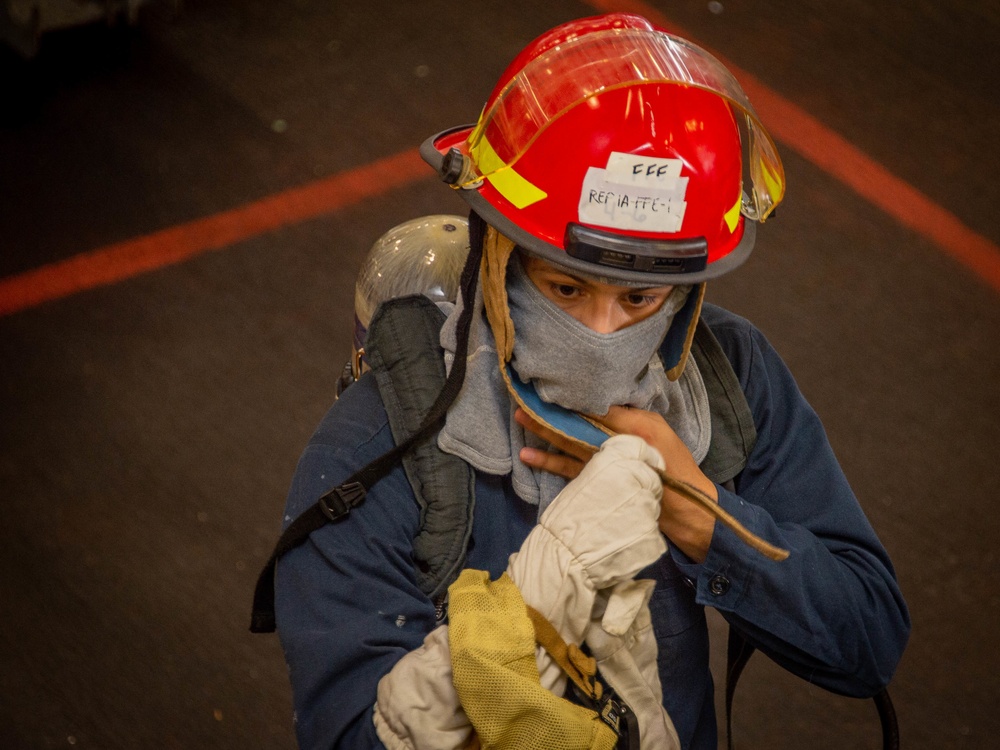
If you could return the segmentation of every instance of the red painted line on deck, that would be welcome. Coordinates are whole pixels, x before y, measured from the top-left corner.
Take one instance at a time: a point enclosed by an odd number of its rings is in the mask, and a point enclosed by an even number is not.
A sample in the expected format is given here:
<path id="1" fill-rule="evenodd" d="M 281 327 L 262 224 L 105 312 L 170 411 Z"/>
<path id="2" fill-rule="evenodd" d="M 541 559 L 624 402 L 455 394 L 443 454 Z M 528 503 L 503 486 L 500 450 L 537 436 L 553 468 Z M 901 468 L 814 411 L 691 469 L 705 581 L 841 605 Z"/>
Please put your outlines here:
<path id="1" fill-rule="evenodd" d="M 183 261 L 208 251 L 217 250 L 276 229 L 327 214 L 433 174 L 415 148 L 383 159 L 207 217 L 164 229 L 160 231 L 84 253 L 0 280 L 0 316 L 89 289 L 118 282 L 139 274 Z"/>
<path id="2" fill-rule="evenodd" d="M 49 264 L 0 281 L 0 316 L 102 285 L 110 284 L 257 236 L 269 231 L 329 213 L 430 175 L 414 149 L 231 210 Z M 926 237 L 1000 293 L 1000 246 L 964 225 L 957 217 L 890 172 L 807 113 L 774 92 L 750 74 L 717 55 L 738 78 L 772 136 L 907 227 Z M 588 4 L 600 12 L 635 12 L 687 38 L 692 36 L 646 3 L 635 0 L 587 0 Z"/>
<path id="3" fill-rule="evenodd" d="M 960 219 L 903 180 L 897 177 L 819 121 L 779 95 L 756 78 L 713 51 L 708 50 L 727 66 L 744 88 L 757 113 L 775 138 L 904 225 L 933 242 L 947 254 L 970 269 L 995 290 L 1000 292 L 1000 246 L 966 226 Z M 658 10 L 639 0 L 586 0 L 587 4 L 600 12 L 630 12 L 645 16 L 654 23 L 700 44 Z"/>

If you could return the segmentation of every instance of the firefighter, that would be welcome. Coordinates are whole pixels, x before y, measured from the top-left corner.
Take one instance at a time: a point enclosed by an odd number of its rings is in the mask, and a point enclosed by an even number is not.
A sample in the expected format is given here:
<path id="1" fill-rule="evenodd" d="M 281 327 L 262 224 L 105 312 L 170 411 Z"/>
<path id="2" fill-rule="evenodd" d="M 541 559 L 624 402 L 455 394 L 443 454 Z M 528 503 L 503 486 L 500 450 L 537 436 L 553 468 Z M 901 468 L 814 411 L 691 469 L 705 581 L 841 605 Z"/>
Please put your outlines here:
<path id="1" fill-rule="evenodd" d="M 475 124 L 447 130 L 424 143 L 422 155 L 470 206 L 467 282 L 439 332 L 445 369 L 462 375 L 435 444 L 471 470 L 470 527 L 461 541 L 460 568 L 485 572 L 485 579 L 463 574 L 454 588 L 453 631 L 442 620 L 444 601 L 423 591 L 415 543 L 425 516 L 409 473 L 398 465 L 365 489 L 364 501 L 344 519 L 319 529 L 277 562 L 276 621 L 291 673 L 300 745 L 325 748 L 608 747 L 604 729 L 552 738 L 544 730 L 571 692 L 566 664 L 534 645 L 535 665 L 524 664 L 522 612 L 539 612 L 564 645 L 596 656 L 601 678 L 638 720 L 641 747 L 716 748 L 717 736 L 705 609 L 712 606 L 743 636 L 784 668 L 828 689 L 854 696 L 872 695 L 889 682 L 909 635 L 909 618 L 889 559 L 849 487 L 821 427 L 777 353 L 749 322 L 704 301 L 706 282 L 736 269 L 753 250 L 757 228 L 784 197 L 784 173 L 774 144 L 732 74 L 705 51 L 633 15 L 613 14 L 564 23 L 528 45 L 504 72 Z M 289 494 L 285 518 L 294 519 L 362 467 L 393 449 L 392 411 L 374 378 L 365 375 L 346 389 L 305 449 Z M 734 427 L 714 423 L 719 368 L 733 371 L 745 420 Z M 759 539 L 791 553 L 781 563 L 762 555 L 688 495 L 694 493 Z M 724 356 L 724 368 L 693 354 L 706 327 Z M 718 448 L 735 431 L 747 450 L 735 454 Z M 507 653 L 515 677 L 492 679 Z M 688 487 L 662 484 L 664 472 Z M 495 624 L 510 616 L 510 633 Z"/>

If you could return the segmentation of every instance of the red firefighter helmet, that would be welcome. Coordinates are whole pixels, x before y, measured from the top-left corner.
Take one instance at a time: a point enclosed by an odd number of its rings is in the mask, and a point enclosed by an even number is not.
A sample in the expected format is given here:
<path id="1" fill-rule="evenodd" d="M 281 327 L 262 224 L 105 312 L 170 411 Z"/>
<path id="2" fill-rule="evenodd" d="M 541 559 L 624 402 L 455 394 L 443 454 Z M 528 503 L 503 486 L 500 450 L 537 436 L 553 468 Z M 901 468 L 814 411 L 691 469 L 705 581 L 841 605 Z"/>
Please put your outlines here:
<path id="1" fill-rule="evenodd" d="M 453 128 L 426 141 L 421 154 L 484 220 L 530 253 L 572 269 L 626 281 L 658 285 L 700 282 L 721 275 L 742 263 L 753 248 L 755 221 L 763 221 L 784 195 L 784 173 L 776 149 L 735 78 L 716 59 L 693 44 L 662 31 L 637 15 L 613 14 L 565 23 L 535 40 L 509 65 L 489 98 L 476 125 Z M 743 151 L 747 153 L 750 187 L 743 190 Z M 740 125 L 747 134 L 741 145 Z"/>

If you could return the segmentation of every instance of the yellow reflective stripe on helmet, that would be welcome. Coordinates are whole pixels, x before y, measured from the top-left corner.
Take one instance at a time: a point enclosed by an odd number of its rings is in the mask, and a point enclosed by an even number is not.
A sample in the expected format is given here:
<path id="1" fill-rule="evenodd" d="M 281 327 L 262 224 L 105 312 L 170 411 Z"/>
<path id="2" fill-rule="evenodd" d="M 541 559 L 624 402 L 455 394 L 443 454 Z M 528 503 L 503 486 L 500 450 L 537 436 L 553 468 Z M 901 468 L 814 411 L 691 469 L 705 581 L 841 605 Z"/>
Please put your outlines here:
<path id="1" fill-rule="evenodd" d="M 471 149 L 472 156 L 475 161 L 478 172 L 484 176 L 502 196 L 512 203 L 517 209 L 522 209 L 548 197 L 546 193 L 515 172 L 513 168 L 504 163 L 484 136 Z"/>
<path id="2" fill-rule="evenodd" d="M 783 199 L 784 193 L 784 186 L 783 175 L 775 173 L 767 161 L 761 158 L 761 170 L 763 179 L 769 196 L 771 196 L 771 207 L 769 207 L 768 213 Z"/>
<path id="3" fill-rule="evenodd" d="M 723 215 L 730 232 L 734 232 L 738 224 L 741 208 L 741 198 L 739 195 L 736 202 L 732 208 Z"/>

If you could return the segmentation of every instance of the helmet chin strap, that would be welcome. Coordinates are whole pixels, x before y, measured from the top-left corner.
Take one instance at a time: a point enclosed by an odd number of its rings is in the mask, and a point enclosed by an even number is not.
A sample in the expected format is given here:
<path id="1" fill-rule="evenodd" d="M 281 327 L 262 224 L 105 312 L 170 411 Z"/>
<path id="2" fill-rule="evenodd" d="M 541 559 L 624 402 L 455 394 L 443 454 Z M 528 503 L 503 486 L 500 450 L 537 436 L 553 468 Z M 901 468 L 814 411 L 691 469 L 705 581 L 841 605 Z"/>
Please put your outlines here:
<path id="1" fill-rule="evenodd" d="M 703 282 L 693 287 L 684 306 L 678 313 L 667 334 L 669 340 L 672 335 L 679 338 L 680 330 L 678 324 L 682 325 L 686 323 L 678 357 L 674 365 L 664 361 L 667 378 L 671 381 L 676 381 L 681 377 L 689 357 L 692 344 L 704 298 L 707 284 Z M 668 345 L 668 351 L 676 347 Z"/>
<path id="2" fill-rule="evenodd" d="M 484 301 L 487 317 L 494 335 L 501 371 L 512 358 L 515 332 L 513 323 L 510 316 L 506 285 L 506 276 L 508 264 L 515 248 L 515 243 L 491 226 L 487 225 L 484 241 L 481 274 Z"/>

